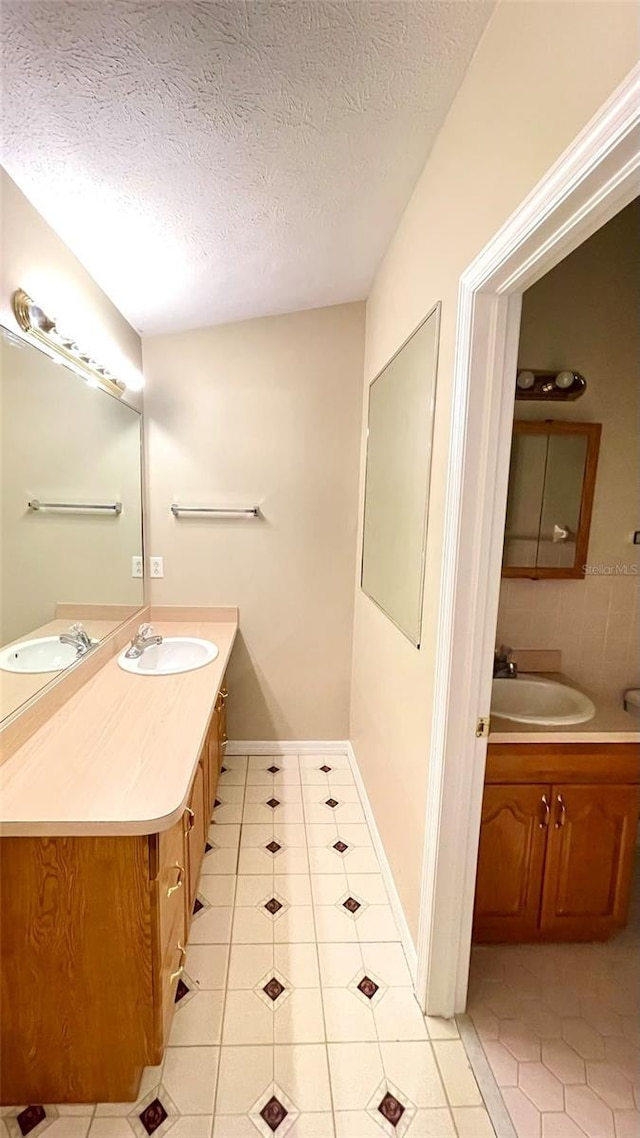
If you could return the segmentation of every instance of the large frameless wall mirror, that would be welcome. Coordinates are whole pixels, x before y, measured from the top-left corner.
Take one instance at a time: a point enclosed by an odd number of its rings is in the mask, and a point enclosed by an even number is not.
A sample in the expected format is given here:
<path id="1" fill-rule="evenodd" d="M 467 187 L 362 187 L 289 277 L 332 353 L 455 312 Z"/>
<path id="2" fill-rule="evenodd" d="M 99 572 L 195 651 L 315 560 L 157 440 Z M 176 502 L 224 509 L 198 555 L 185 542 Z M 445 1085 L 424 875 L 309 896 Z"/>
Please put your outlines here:
<path id="1" fill-rule="evenodd" d="M 142 558 L 141 416 L 132 406 L 84 381 L 79 375 L 5 329 L 0 329 L 1 506 L 0 529 L 0 719 L 5 719 L 68 667 L 82 660 L 101 640 L 144 605 L 144 588 L 133 559 Z"/>
<path id="2" fill-rule="evenodd" d="M 427 524 L 440 315 L 438 303 L 370 385 L 368 423 L 361 585 L 364 591 L 416 647 L 420 646 Z"/>

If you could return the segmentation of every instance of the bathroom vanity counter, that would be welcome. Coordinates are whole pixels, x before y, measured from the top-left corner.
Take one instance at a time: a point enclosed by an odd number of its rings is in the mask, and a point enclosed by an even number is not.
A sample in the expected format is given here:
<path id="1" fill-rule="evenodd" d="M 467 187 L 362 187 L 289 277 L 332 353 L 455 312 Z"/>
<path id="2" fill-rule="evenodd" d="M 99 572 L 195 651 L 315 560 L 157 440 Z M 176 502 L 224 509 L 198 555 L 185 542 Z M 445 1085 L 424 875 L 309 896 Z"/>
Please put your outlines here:
<path id="1" fill-rule="evenodd" d="M 491 714 L 491 718 L 489 744 L 530 743 L 583 743 L 587 744 L 604 743 L 640 743 L 640 719 L 617 705 L 603 703 L 592 693 L 561 673 L 544 673 L 544 677 L 581 691 L 591 699 L 596 708 L 595 716 L 586 722 L 567 726 L 526 724 Z"/>
<path id="2" fill-rule="evenodd" d="M 115 655 L 41 728 L 0 766 L 0 833 L 5 836 L 108 836 L 153 834 L 169 829 L 182 815 L 237 632 L 237 610 L 229 609 L 230 618 L 212 621 L 154 621 L 155 629 L 164 636 L 192 635 L 216 642 L 220 654 L 206 667 L 180 674 L 161 676 L 135 676 L 120 669 Z"/>

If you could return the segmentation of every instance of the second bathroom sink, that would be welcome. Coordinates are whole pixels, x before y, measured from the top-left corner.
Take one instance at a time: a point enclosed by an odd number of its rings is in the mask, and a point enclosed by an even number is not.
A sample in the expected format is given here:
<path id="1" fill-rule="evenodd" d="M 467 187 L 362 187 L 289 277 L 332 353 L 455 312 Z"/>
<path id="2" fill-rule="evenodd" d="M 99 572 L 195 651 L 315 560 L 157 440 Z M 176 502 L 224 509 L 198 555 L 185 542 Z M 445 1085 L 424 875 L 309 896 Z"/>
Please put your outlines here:
<path id="1" fill-rule="evenodd" d="M 524 674 L 514 678 L 497 678 L 493 680 L 492 689 L 491 714 L 515 721 L 537 725 L 566 726 L 586 722 L 595 715 L 595 706 L 586 695 L 564 684 L 535 676 Z"/>
<path id="2" fill-rule="evenodd" d="M 191 637 L 165 637 L 160 644 L 154 644 L 144 649 L 140 656 L 127 658 L 126 651 L 121 653 L 118 659 L 119 666 L 124 670 L 133 674 L 144 675 L 166 675 L 182 673 L 201 668 L 215 659 L 220 654 L 216 644 L 208 640 Z"/>

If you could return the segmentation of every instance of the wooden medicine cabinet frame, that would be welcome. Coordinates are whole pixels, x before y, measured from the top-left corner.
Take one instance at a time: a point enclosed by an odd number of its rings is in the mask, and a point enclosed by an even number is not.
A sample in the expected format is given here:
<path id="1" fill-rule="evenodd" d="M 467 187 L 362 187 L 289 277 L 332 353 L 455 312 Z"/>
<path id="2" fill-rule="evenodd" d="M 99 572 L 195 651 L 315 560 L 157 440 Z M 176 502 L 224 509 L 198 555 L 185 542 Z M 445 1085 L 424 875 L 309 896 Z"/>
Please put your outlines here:
<path id="1" fill-rule="evenodd" d="M 525 566 L 505 565 L 503 560 L 501 575 L 508 578 L 551 579 L 584 579 L 587 559 L 602 425 L 598 423 L 548 420 L 513 420 L 513 435 L 534 435 L 563 436 L 580 435 L 586 437 L 586 449 L 579 518 L 575 539 L 575 558 L 572 566 Z"/>

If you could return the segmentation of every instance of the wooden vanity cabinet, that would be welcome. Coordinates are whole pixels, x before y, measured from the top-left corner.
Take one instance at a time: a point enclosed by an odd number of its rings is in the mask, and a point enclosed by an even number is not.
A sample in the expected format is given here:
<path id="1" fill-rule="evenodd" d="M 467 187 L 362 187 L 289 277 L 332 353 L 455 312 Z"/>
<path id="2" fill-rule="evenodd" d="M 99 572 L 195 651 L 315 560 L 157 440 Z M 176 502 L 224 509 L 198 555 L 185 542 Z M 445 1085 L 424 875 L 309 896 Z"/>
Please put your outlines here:
<path id="1" fill-rule="evenodd" d="M 626 923 L 638 818 L 638 749 L 633 744 L 541 745 L 495 744 L 489 746 L 480 835 L 474 918 L 474 940 L 479 942 L 558 941 L 605 940 Z M 502 781 L 509 770 L 513 782 Z"/>
<path id="2" fill-rule="evenodd" d="M 207 774 L 206 786 L 207 800 L 211 811 L 216 798 L 217 785 L 227 740 L 226 719 L 226 703 L 228 696 L 228 691 L 224 683 L 217 698 L 209 729 L 206 746 Z"/>
<path id="3" fill-rule="evenodd" d="M 211 815 L 209 795 L 214 795 L 219 771 L 220 725 L 217 712 L 213 715 L 182 817 L 169 829 L 149 836 L 3 837 L 0 841 L 0 888 L 2 900 L 0 994 L 0 1104 L 47 1102 L 66 1103 L 135 1101 L 143 1068 L 160 1062 L 170 1034 L 177 984 L 184 968 L 190 921 Z"/>

